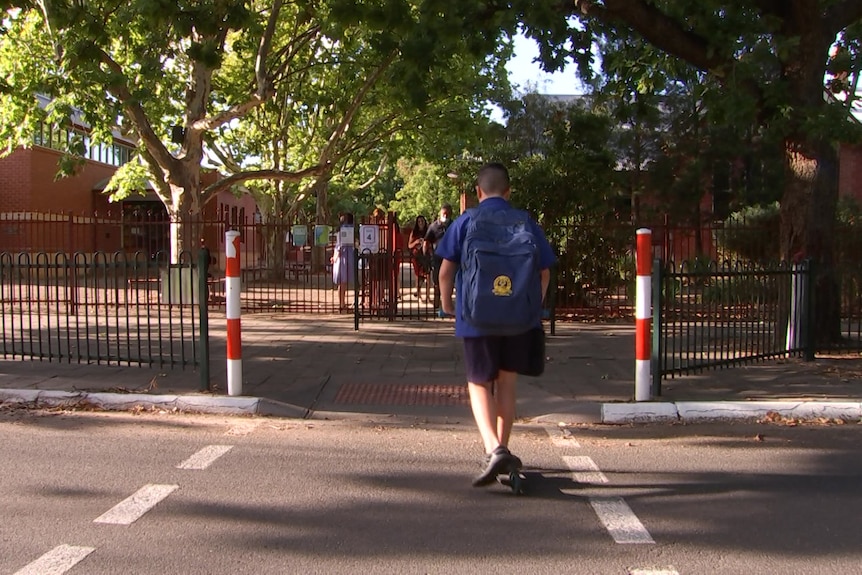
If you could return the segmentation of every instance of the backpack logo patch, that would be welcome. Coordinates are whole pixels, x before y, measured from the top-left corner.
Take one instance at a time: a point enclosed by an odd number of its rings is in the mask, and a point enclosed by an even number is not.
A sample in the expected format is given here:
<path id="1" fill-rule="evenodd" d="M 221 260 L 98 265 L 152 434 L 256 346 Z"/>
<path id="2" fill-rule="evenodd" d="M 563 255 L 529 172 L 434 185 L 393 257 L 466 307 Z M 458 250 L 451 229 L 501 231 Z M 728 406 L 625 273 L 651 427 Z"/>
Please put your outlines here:
<path id="1" fill-rule="evenodd" d="M 499 275 L 494 281 L 492 293 L 497 296 L 512 296 L 512 282 L 509 277 L 504 275 Z"/>

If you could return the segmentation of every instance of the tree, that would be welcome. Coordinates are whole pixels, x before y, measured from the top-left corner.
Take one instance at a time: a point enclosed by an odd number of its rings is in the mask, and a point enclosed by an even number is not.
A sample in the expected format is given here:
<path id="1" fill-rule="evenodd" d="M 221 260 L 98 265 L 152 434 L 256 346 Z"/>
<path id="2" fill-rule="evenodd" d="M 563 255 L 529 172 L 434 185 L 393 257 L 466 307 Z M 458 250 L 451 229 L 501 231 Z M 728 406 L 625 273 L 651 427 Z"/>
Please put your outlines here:
<path id="1" fill-rule="evenodd" d="M 195 246 L 195 233 L 182 227 L 217 191 L 251 180 L 298 182 L 316 176 L 315 193 L 323 193 L 334 171 L 336 144 L 319 148 L 318 161 L 285 170 L 272 166 L 241 169 L 207 188 L 201 188 L 200 177 L 207 139 L 214 145 L 220 129 L 233 126 L 272 98 L 289 99 L 297 88 L 295 81 L 309 66 L 323 68 L 310 49 L 316 40 L 339 45 L 349 44 L 353 35 L 362 33 L 364 49 L 378 56 L 377 63 L 401 89 L 401 98 L 420 108 L 426 105 L 436 83 L 446 87 L 439 65 L 433 74 L 429 63 L 462 57 L 473 63 L 495 52 L 498 36 L 507 31 L 500 16 L 481 5 L 447 1 L 438 3 L 397 0 L 358 4 L 342 0 L 318 4 L 286 4 L 280 0 L 200 0 L 192 3 L 163 0 L 91 0 L 87 2 L 6 2 L 4 6 L 19 6 L 6 12 L 0 51 L 7 55 L 0 64 L 6 80 L 0 87 L 0 106 L 5 110 L 0 127 L 0 136 L 8 150 L 28 142 L 27 128 L 44 121 L 63 123 L 76 108 L 93 128 L 91 142 L 107 142 L 116 126 L 136 137 L 145 170 L 132 163 L 119 172 L 112 184 L 120 196 L 130 191 L 145 173 L 150 176 L 171 217 L 172 253 Z M 302 102 L 323 113 L 340 95 L 323 84 L 306 84 L 301 89 Z M 350 124 L 349 116 L 339 116 L 330 143 L 340 139 Z M 51 110 L 43 110 L 36 104 L 35 93 L 44 93 L 54 99 Z M 232 54 L 242 54 L 228 74 L 218 73 Z M 354 69 L 355 79 L 364 80 L 369 70 Z M 181 143 L 172 144 L 167 136 L 173 131 L 180 135 Z M 481 32 L 481 28 L 494 29 L 494 35 Z M 21 52 L 32 55 L 27 58 L 15 58 Z"/>
<path id="2" fill-rule="evenodd" d="M 561 58 L 574 55 L 586 77 L 592 77 L 593 41 L 609 35 L 636 34 L 661 51 L 708 75 L 721 86 L 724 96 L 735 99 L 739 110 L 753 113 L 761 130 L 782 143 L 786 176 L 781 201 L 781 254 L 785 259 L 814 258 L 818 263 L 815 310 L 816 337 L 831 340 L 839 336 L 837 289 L 833 273 L 834 244 L 833 237 L 837 199 L 837 155 L 834 142 L 859 137 L 859 127 L 847 121 L 848 103 L 855 96 L 843 91 L 843 100 L 824 96 L 824 85 L 828 71 L 835 79 L 846 73 L 853 78 L 860 68 L 859 41 L 862 30 L 862 3 L 854 0 L 827 0 L 798 2 L 725 0 L 677 2 L 637 0 L 578 0 L 553 16 L 554 9 L 538 11 L 534 17 L 525 11 L 524 20 L 536 22 L 533 29 L 550 66 L 558 66 Z M 642 87 L 659 77 L 649 59 L 657 56 L 648 53 L 642 58 L 626 60 Z M 830 49 L 838 43 L 839 54 L 830 59 Z"/>
<path id="3" fill-rule="evenodd" d="M 144 189 L 139 176 L 149 175 L 170 216 L 173 262 L 181 250 L 196 247 L 195 232 L 184 226 L 216 190 L 201 188 L 201 168 L 205 134 L 240 117 L 273 95 L 281 70 L 270 57 L 270 47 L 282 4 L 281 0 L 260 7 L 238 0 L 203 0 L 193 3 L 146 0 L 120 2 L 95 0 L 87 2 L 22 3 L 22 9 L 7 11 L 4 48 L 31 44 L 32 57 L 2 62 L 12 80 L 2 94 L 3 106 L 12 106 L 16 113 L 0 124 L 0 135 L 9 148 L 25 143 L 27 134 L 15 133 L 14 120 L 30 126 L 44 120 L 62 124 L 76 108 L 92 128 L 92 143 L 110 142 L 112 129 L 118 127 L 137 138 L 139 157 L 146 170 L 131 162 L 108 187 L 126 196 L 131 188 Z M 213 74 L 238 38 L 230 32 L 243 29 L 256 39 L 257 53 L 246 92 L 236 99 L 219 98 Z M 43 112 L 34 102 L 38 91 L 52 97 L 52 108 Z M 175 144 L 167 140 L 171 125 L 180 137 Z M 284 178 L 297 179 L 307 174 L 278 174 Z"/>

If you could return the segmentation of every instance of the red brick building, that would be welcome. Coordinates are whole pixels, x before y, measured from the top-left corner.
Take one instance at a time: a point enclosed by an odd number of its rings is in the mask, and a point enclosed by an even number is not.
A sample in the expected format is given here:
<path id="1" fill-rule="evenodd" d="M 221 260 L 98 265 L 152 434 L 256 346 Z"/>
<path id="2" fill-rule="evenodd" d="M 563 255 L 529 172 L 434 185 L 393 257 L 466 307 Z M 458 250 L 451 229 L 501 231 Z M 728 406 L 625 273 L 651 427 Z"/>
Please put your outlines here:
<path id="1" fill-rule="evenodd" d="M 84 138 L 86 133 L 83 128 L 77 127 L 58 134 L 44 133 L 36 134 L 33 147 L 18 149 L 8 156 L 0 159 L 0 252 L 91 252 L 144 251 L 152 253 L 168 249 L 168 231 L 165 207 L 151 189 L 143 196 L 133 196 L 122 202 L 110 203 L 103 190 L 116 169 L 134 156 L 134 143 L 118 137 L 111 146 L 90 146 L 83 166 L 75 176 L 57 179 L 58 163 L 62 155 L 58 144 L 73 134 Z M 258 207 L 248 193 L 239 198 L 228 192 L 222 192 L 205 206 L 203 219 L 215 223 L 252 224 Z M 223 247 L 223 238 L 215 237 L 224 229 L 224 225 L 213 225 L 204 230 L 208 245 Z M 201 177 L 205 185 L 216 181 L 218 173 L 206 172 Z"/>

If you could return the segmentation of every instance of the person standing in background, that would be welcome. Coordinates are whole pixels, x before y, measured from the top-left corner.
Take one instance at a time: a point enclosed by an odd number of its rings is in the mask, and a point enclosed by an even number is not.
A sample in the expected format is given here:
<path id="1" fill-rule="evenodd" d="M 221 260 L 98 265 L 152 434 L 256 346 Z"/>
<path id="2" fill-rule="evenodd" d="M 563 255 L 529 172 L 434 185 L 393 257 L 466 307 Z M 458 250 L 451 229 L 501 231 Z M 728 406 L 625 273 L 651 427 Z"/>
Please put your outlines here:
<path id="1" fill-rule="evenodd" d="M 450 204 L 444 203 L 440 209 L 438 218 L 430 224 L 424 239 L 424 247 L 426 255 L 429 257 L 431 268 L 431 278 L 434 291 L 434 299 L 433 304 L 436 309 L 440 310 L 440 297 L 439 278 L 440 266 L 442 262 L 442 258 L 437 255 L 436 250 L 439 243 L 452 223 L 452 208 Z"/>
<path id="2" fill-rule="evenodd" d="M 337 236 L 335 249 L 331 260 L 332 266 L 332 279 L 338 290 L 339 311 L 343 313 L 349 309 L 346 300 L 347 286 L 355 283 L 354 273 L 356 253 L 355 246 L 349 242 L 343 243 L 340 229 L 349 227 L 352 233 L 354 225 L 353 215 L 349 213 L 342 213 L 339 217 L 339 232 Z M 351 232 L 348 237 L 354 237 Z"/>
<path id="3" fill-rule="evenodd" d="M 421 288 L 424 282 L 426 291 L 426 298 L 427 300 L 430 292 L 429 271 L 427 263 L 428 259 L 424 249 L 424 239 L 428 229 L 428 224 L 426 218 L 419 214 L 415 219 L 414 224 L 408 239 L 408 249 L 411 255 L 414 274 L 416 281 L 415 297 L 421 301 Z"/>

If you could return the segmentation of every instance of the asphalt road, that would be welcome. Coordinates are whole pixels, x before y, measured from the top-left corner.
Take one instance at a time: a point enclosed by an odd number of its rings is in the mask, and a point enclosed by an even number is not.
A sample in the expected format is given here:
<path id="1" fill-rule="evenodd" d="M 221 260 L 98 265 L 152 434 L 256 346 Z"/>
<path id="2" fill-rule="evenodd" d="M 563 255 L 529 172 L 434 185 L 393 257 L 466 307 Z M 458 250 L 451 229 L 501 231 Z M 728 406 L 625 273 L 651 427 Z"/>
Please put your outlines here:
<path id="1" fill-rule="evenodd" d="M 471 488 L 469 479 L 479 471 L 480 443 L 470 420 L 442 424 L 417 421 L 309 421 L 154 413 L 40 412 L 4 410 L 0 417 L 0 574 L 441 573 L 524 572 L 534 574 L 857 573 L 862 560 L 861 425 L 814 424 L 794 426 L 731 423 L 686 425 L 546 427 L 517 425 L 511 447 L 530 468 L 530 495 L 519 498 L 498 484 L 485 489 Z"/>

